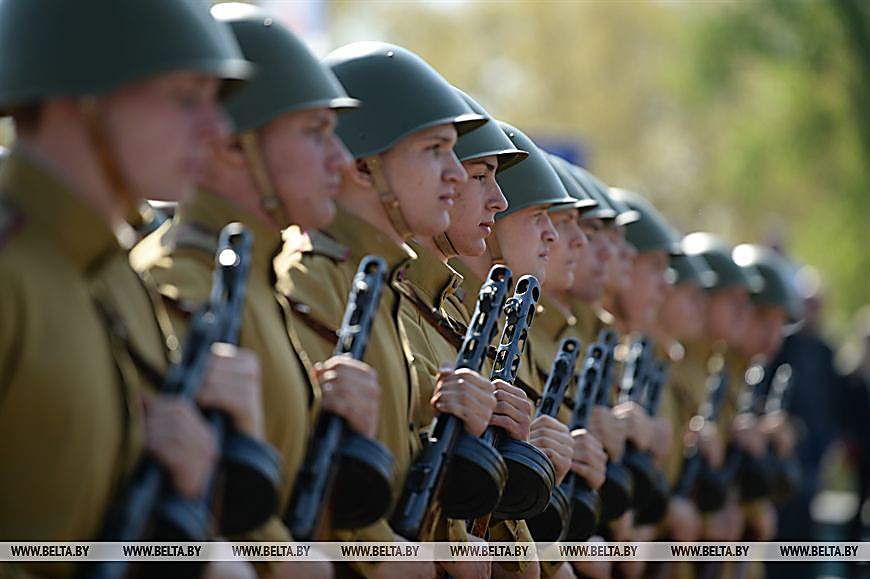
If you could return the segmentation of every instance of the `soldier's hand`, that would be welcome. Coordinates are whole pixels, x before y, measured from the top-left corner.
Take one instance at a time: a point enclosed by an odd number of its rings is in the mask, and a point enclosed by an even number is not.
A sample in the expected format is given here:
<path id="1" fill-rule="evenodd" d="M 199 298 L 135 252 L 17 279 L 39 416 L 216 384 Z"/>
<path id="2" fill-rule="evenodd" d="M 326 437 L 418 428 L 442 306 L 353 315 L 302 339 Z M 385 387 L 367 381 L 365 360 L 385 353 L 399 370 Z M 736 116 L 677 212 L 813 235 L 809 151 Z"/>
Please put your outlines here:
<path id="1" fill-rule="evenodd" d="M 212 347 L 200 390 L 197 396 L 197 402 L 204 408 L 212 408 L 220 410 L 227 414 L 236 430 L 255 438 L 262 438 L 264 434 L 264 415 L 260 383 L 260 369 L 258 357 L 254 351 L 237 347 L 224 343 L 214 343 Z"/>
<path id="2" fill-rule="evenodd" d="M 607 456 L 600 442 L 585 429 L 575 429 L 571 434 L 573 441 L 573 453 L 571 469 L 584 478 L 591 489 L 599 489 L 603 484 L 606 477 L 606 470 Z"/>
<path id="3" fill-rule="evenodd" d="M 652 423 L 648 414 L 644 408 L 634 402 L 627 402 L 619 405 L 614 408 L 614 413 L 616 417 L 625 420 L 627 440 L 632 442 L 636 446 L 638 450 L 645 451 L 649 449 L 653 428 Z"/>
<path id="4" fill-rule="evenodd" d="M 489 558 L 484 560 L 468 561 L 442 561 L 440 564 L 449 575 L 457 579 L 488 579 L 492 573 L 492 566 Z M 484 539 L 468 534 L 469 542 L 486 543 Z"/>
<path id="5" fill-rule="evenodd" d="M 461 368 L 453 371 L 444 369 L 439 374 L 434 393 L 430 402 L 438 412 L 451 414 L 461 419 L 467 432 L 473 436 L 480 436 L 484 431 L 490 420 L 497 403 L 493 384 L 478 373 L 466 368 Z"/>
<path id="6" fill-rule="evenodd" d="M 744 517 L 742 512 L 736 501 L 729 501 L 724 507 L 706 518 L 702 532 L 702 539 L 717 542 L 730 542 L 739 541 L 743 535 Z"/>
<path id="7" fill-rule="evenodd" d="M 783 411 L 777 411 L 769 414 L 765 415 L 761 422 L 761 430 L 768 438 L 775 452 L 779 457 L 784 458 L 792 456 L 797 442 L 797 433 L 793 425 L 788 419 L 788 415 Z"/>
<path id="8" fill-rule="evenodd" d="M 673 430 L 671 422 L 663 416 L 655 416 L 651 418 L 652 426 L 652 435 L 649 450 L 658 465 L 662 465 L 671 451 L 673 443 Z"/>
<path id="9" fill-rule="evenodd" d="M 665 520 L 671 535 L 673 541 L 682 542 L 692 542 L 697 541 L 700 537 L 702 525 L 702 520 L 700 512 L 693 502 L 680 497 L 672 497 L 669 502 Z"/>
<path id="10" fill-rule="evenodd" d="M 527 395 L 523 390 L 504 381 L 498 379 L 493 382 L 497 403 L 490 420 L 490 424 L 504 428 L 512 438 L 525 441 L 529 440 L 532 410 L 533 406 Z"/>
<path id="11" fill-rule="evenodd" d="M 695 434 L 699 451 L 709 465 L 714 468 L 720 468 L 724 460 L 724 447 L 719 434 L 717 426 L 714 422 L 707 421 L 698 433 L 688 433 Z"/>
<path id="12" fill-rule="evenodd" d="M 345 418 L 352 429 L 361 434 L 370 437 L 374 436 L 378 428 L 380 391 L 376 371 L 369 365 L 346 356 L 335 356 L 315 365 L 313 369 L 314 377 L 321 387 L 323 408 Z"/>
<path id="13" fill-rule="evenodd" d="M 213 469 L 217 454 L 216 441 L 213 432 L 198 409 L 190 401 L 175 397 L 160 396 L 147 401 L 145 408 L 146 447 L 149 453 L 166 468 L 177 491 L 187 497 L 196 499 L 201 496 L 205 482 Z"/>
<path id="14" fill-rule="evenodd" d="M 612 461 L 616 461 L 620 460 L 624 451 L 624 447 L 627 434 L 627 426 L 625 421 L 618 418 L 614 415 L 611 408 L 604 406 L 594 406 L 590 413 L 588 429 L 602 444 L 605 450 Z"/>
<path id="15" fill-rule="evenodd" d="M 760 457 L 764 454 L 767 444 L 767 440 L 760 427 L 758 419 L 753 414 L 747 413 L 742 413 L 735 417 L 733 422 L 731 431 L 732 439 L 737 446 L 754 457 Z"/>
<path id="16" fill-rule="evenodd" d="M 556 484 L 560 484 L 570 469 L 573 456 L 573 447 L 574 443 L 568 427 L 551 416 L 539 416 L 531 424 L 529 442 L 544 452 L 554 465 L 556 474 Z"/>

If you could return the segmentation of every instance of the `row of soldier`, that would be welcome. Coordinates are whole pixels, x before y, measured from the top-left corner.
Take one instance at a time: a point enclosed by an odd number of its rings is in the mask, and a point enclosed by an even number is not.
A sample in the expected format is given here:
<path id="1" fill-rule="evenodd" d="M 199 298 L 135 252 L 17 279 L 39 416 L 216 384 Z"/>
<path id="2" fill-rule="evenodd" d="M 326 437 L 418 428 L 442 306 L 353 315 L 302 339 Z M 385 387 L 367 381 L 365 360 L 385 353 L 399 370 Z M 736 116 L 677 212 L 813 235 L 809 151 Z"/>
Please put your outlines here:
<path id="1" fill-rule="evenodd" d="M 776 351 L 784 324 L 799 316 L 780 257 L 754 245 L 732 248 L 707 233 L 680 237 L 649 202 L 630 191 L 608 188 L 586 171 L 540 150 L 522 131 L 490 117 L 482 107 L 405 48 L 378 42 L 348 44 L 320 61 L 281 23 L 249 5 L 221 4 L 205 14 L 193 0 L 40 3 L 6 0 L 0 6 L 0 110 L 14 118 L 17 140 L 0 173 L 0 459 L 0 541 L 58 541 L 239 538 L 258 541 L 313 540 L 534 541 L 546 504 L 567 479 L 596 518 L 575 540 L 731 540 L 772 538 L 775 516 L 769 493 L 728 490 L 701 501 L 698 480 L 714 488 L 724 468 L 790 452 L 794 436 L 781 411 L 759 418 L 759 396 L 736 399 L 742 383 L 776 385 L 762 364 Z M 685 569 L 637 564 L 482 562 L 258 563 L 261 576 L 474 577 L 568 577 L 683 573 Z M 119 576 L 159 572 L 122 565 L 33 564 L 0 567 L 0 576 Z M 566 348 L 576 359 L 571 368 L 598 368 L 595 403 L 582 392 L 592 378 L 557 380 L 549 374 Z M 158 570 L 178 575 L 248 576 L 247 565 L 211 564 Z M 502 341 L 489 346 L 511 279 L 517 283 Z M 175 203 L 172 219 L 162 221 L 145 199 Z M 653 493 L 663 490 L 656 513 L 630 496 Z M 446 469 L 429 469 L 435 450 L 445 449 Z M 561 388 L 549 413 L 535 410 Z M 710 403 L 725 398 L 717 421 Z"/>

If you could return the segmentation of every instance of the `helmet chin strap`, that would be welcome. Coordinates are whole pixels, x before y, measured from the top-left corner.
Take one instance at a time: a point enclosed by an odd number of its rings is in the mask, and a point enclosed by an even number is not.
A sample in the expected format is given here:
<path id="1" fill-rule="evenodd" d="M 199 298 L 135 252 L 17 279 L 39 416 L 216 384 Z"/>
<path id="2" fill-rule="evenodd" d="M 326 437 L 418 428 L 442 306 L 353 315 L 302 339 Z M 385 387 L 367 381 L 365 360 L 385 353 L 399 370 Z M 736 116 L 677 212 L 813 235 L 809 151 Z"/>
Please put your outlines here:
<path id="1" fill-rule="evenodd" d="M 489 251 L 493 264 L 504 264 L 505 261 L 496 237 L 495 231 L 493 231 L 485 240 L 487 248 Z"/>
<path id="2" fill-rule="evenodd" d="M 437 248 L 447 259 L 458 256 L 460 254 L 450 239 L 446 232 L 437 235 L 432 238 Z"/>
<path id="3" fill-rule="evenodd" d="M 279 227 L 283 228 L 290 225 L 290 220 L 284 204 L 276 194 L 272 180 L 267 169 L 257 135 L 255 131 L 246 131 L 238 135 L 242 150 L 247 160 L 256 186 L 260 193 L 260 206 L 276 223 Z"/>
<path id="4" fill-rule="evenodd" d="M 378 155 L 374 155 L 362 159 L 369 171 L 374 185 L 379 195 L 380 201 L 386 212 L 388 218 L 398 235 L 405 241 L 409 239 L 413 236 L 413 232 L 408 224 L 401 211 L 399 199 L 395 194 L 390 186 L 383 169 L 381 159 Z"/>
<path id="5" fill-rule="evenodd" d="M 119 208 L 123 219 L 121 223 L 113 225 L 114 232 L 120 244 L 129 250 L 138 238 L 137 229 L 144 224 L 144 218 L 139 209 L 142 199 L 134 193 L 123 170 L 119 159 L 112 146 L 112 141 L 96 96 L 89 95 L 79 99 L 79 108 L 83 115 L 89 140 L 94 150 L 97 162 L 103 175 L 107 179 L 110 192 Z"/>

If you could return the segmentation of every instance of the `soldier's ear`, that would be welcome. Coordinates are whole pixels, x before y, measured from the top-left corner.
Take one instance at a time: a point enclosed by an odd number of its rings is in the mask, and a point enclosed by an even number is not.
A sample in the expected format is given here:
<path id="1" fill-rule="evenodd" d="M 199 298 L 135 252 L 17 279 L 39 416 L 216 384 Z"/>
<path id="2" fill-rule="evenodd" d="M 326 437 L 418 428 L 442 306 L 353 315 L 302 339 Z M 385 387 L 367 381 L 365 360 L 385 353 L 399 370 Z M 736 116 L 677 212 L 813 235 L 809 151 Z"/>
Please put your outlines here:
<path id="1" fill-rule="evenodd" d="M 247 158 L 242 148 L 238 135 L 233 135 L 226 139 L 220 139 L 214 146 L 214 154 L 217 160 L 222 163 L 226 163 L 236 169 L 240 169 L 244 168 L 247 162 Z"/>
<path id="2" fill-rule="evenodd" d="M 374 186 L 374 183 L 369 168 L 364 159 L 356 159 L 354 162 L 348 165 L 347 172 L 351 179 L 356 185 L 361 187 L 370 188 Z"/>

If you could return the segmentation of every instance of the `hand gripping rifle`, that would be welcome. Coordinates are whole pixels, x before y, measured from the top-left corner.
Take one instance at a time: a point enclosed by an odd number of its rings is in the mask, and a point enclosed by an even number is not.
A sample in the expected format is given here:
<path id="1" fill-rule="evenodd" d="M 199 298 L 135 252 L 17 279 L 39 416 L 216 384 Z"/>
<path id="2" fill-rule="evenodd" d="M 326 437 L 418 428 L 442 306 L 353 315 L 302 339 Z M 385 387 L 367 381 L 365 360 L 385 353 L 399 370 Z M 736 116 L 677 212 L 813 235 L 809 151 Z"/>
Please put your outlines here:
<path id="1" fill-rule="evenodd" d="M 222 454 L 223 477 L 211 475 L 199 500 L 185 498 L 168 488 L 165 470 L 160 464 L 146 457 L 142 461 L 124 499 L 111 514 L 101 540 L 123 542 L 147 540 L 173 540 L 204 541 L 214 534 L 211 512 L 213 504 L 218 498 L 217 516 L 220 528 L 226 534 L 235 534 L 256 528 L 272 514 L 277 506 L 280 475 L 280 458 L 272 448 L 261 441 L 236 432 L 227 432 L 226 416 L 219 411 L 206 411 Z M 182 350 L 182 358 L 167 370 L 161 393 L 194 400 L 202 381 L 214 342 L 238 344 L 250 258 L 252 239 L 250 232 L 239 223 L 230 223 L 220 232 L 210 297 L 206 307 L 192 317 Z M 129 571 L 128 562 L 108 562 L 96 566 L 87 576 L 101 578 L 121 578 Z"/>
<path id="2" fill-rule="evenodd" d="M 658 468 L 653 465 L 654 471 L 653 484 L 650 495 L 645 505 L 636 512 L 635 521 L 637 525 L 657 524 L 666 514 L 670 495 L 670 485 L 664 473 Z M 645 407 L 650 416 L 654 418 L 657 414 L 663 391 L 667 383 L 668 372 L 669 368 L 666 362 L 659 360 L 652 362 L 646 383 L 645 394 Z"/>
<path id="3" fill-rule="evenodd" d="M 632 504 L 634 492 L 634 483 L 631 471 L 625 466 L 621 460 L 608 460 L 606 471 L 606 479 L 599 491 L 603 504 L 601 516 L 603 522 L 610 521 L 624 514 Z M 610 395 L 613 381 L 612 377 L 614 362 L 614 351 L 619 341 L 617 334 L 612 330 L 605 328 L 599 333 L 598 341 L 604 352 L 601 383 L 596 400 L 596 405 L 611 409 Z"/>
<path id="4" fill-rule="evenodd" d="M 500 452 L 508 467 L 508 479 L 500 500 L 491 515 L 501 519 L 525 519 L 540 513 L 546 508 L 555 482 L 555 469 L 546 454 L 527 442 L 510 438 L 503 428 L 490 425 L 480 439 Z M 511 384 L 515 382 L 528 334 L 528 329 L 532 322 L 537 302 L 540 296 L 540 285 L 535 277 L 526 274 L 517 282 L 514 294 L 504 305 L 506 320 L 489 380 L 499 379 Z M 470 529 L 478 536 L 484 536 L 491 513 L 487 513 L 470 524 Z"/>
<path id="5" fill-rule="evenodd" d="M 683 449 L 683 464 L 678 478 L 673 489 L 673 496 L 688 499 L 694 499 L 696 503 L 702 502 L 700 496 L 696 496 L 696 482 L 701 471 L 704 461 L 699 449 L 699 437 L 705 425 L 711 423 L 715 424 L 728 388 L 728 375 L 727 368 L 723 366 L 720 370 L 709 377 L 706 384 L 707 395 L 706 399 L 699 407 L 696 415 L 689 420 L 689 431 L 695 434 L 695 438 Z"/>
<path id="6" fill-rule="evenodd" d="M 542 514 L 527 521 L 533 537 L 539 541 L 555 541 L 565 539 L 578 542 L 587 540 L 595 531 L 599 523 L 602 509 L 602 501 L 597 491 L 591 489 L 583 478 L 573 471 L 569 471 L 560 485 L 554 489 L 549 507 Z M 594 404 L 601 385 L 602 369 L 605 352 L 600 344 L 595 343 L 588 348 L 574 398 L 574 407 L 569 429 L 586 428 L 591 409 Z M 548 515 L 548 511 L 554 506 L 558 508 Z M 564 507 L 561 505 L 564 496 Z M 556 518 L 557 513 L 561 516 Z"/>
<path id="7" fill-rule="evenodd" d="M 393 502 L 393 487 L 396 476 L 395 462 L 389 451 L 377 441 L 352 431 L 343 417 L 328 411 L 320 413 L 299 472 L 286 516 L 289 529 L 295 539 L 305 541 L 315 540 L 320 534 L 325 512 L 330 511 L 332 527 L 340 529 L 357 528 L 372 524 L 387 513 Z M 388 267 L 384 260 L 377 256 L 369 255 L 362 259 L 353 280 L 334 354 L 359 360 L 363 357 L 380 299 Z"/>
<path id="8" fill-rule="evenodd" d="M 775 452 L 772 445 L 769 445 L 764 460 L 766 464 L 765 470 L 769 475 L 767 489 L 767 495 L 776 502 L 781 504 L 786 501 L 797 492 L 801 484 L 801 471 L 799 463 L 792 457 L 782 457 Z M 787 363 L 783 363 L 774 370 L 769 390 L 764 407 L 764 414 L 768 415 L 781 410 L 785 410 L 788 404 L 788 398 L 793 386 L 793 373 L 791 365 Z"/>
<path id="9" fill-rule="evenodd" d="M 450 414 L 439 414 L 422 452 L 409 471 L 403 492 L 390 521 L 391 526 L 398 533 L 409 540 L 422 540 L 431 538 L 434 527 L 441 515 L 458 519 L 478 517 L 491 511 L 497 504 L 507 479 L 507 468 L 501 456 L 479 438 L 471 436 L 464 432 L 462 420 Z M 498 328 L 497 321 L 506 299 L 512 276 L 509 268 L 497 264 L 491 269 L 481 290 L 456 361 L 456 368 L 467 368 L 479 372 L 483 366 L 488 350 Z"/>
<path id="10" fill-rule="evenodd" d="M 575 368 L 580 348 L 580 340 L 568 337 L 561 342 L 559 350 L 550 370 L 536 416 L 546 416 L 555 417 L 561 404 L 569 384 L 575 378 Z M 541 542 L 555 542 L 561 539 L 567 530 L 571 514 L 571 497 L 565 493 L 561 486 L 555 486 L 547 506 L 542 513 L 526 520 L 534 540 Z"/>
<path id="11" fill-rule="evenodd" d="M 714 469 L 704 462 L 697 477 L 697 503 L 702 513 L 717 511 L 726 504 L 730 485 L 739 481 L 749 494 L 763 493 L 766 486 L 767 474 L 762 471 L 763 467 L 756 468 L 752 466 L 745 467 L 745 463 L 758 462 L 755 458 L 751 457 L 742 449 L 732 442 L 728 447 L 723 466 L 718 469 Z M 744 385 L 739 396 L 737 414 L 755 413 L 764 397 L 763 386 L 765 375 L 763 367 L 758 364 L 753 364 L 747 370 L 744 376 Z"/>

